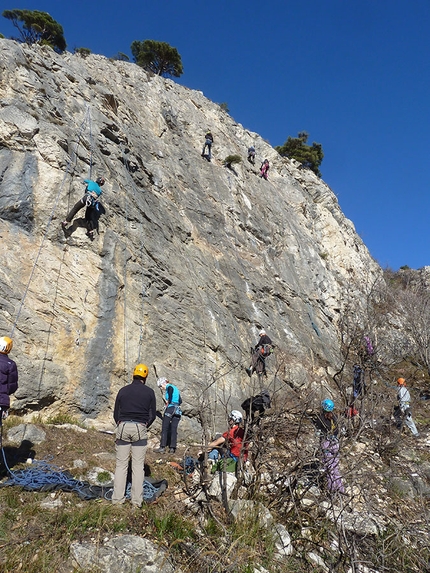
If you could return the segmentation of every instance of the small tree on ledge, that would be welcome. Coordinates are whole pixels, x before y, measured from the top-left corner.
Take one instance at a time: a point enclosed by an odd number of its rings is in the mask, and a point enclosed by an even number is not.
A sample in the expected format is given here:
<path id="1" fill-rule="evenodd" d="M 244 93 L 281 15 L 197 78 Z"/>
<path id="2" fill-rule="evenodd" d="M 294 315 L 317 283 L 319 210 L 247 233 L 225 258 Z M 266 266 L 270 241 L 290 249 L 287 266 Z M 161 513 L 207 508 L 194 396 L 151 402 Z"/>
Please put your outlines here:
<path id="1" fill-rule="evenodd" d="M 156 74 L 162 76 L 180 77 L 183 72 L 183 68 L 181 58 L 176 48 L 172 47 L 168 43 L 151 40 L 135 41 L 131 44 L 131 52 L 136 63 L 143 68 Z"/>
<path id="2" fill-rule="evenodd" d="M 307 132 L 303 131 L 298 133 L 297 138 L 288 137 L 287 141 L 281 146 L 276 146 L 275 148 L 281 156 L 291 158 L 301 162 L 303 166 L 312 170 L 317 176 L 321 177 L 321 173 L 319 169 L 324 156 L 321 144 L 313 142 L 312 146 L 306 144 L 309 136 Z"/>
<path id="3" fill-rule="evenodd" d="M 233 164 L 239 164 L 242 160 L 242 159 L 239 155 L 235 154 L 234 155 L 230 155 L 225 158 L 223 164 L 224 162 L 224 166 L 231 169 Z"/>
<path id="4" fill-rule="evenodd" d="M 17 40 L 30 45 L 38 43 L 43 45 L 48 45 L 53 48 L 56 52 L 61 53 L 66 49 L 66 43 L 62 26 L 51 17 L 48 13 L 36 10 L 16 10 L 6 10 L 2 12 L 3 17 L 10 20 L 15 27 L 20 31 L 20 38 Z"/>

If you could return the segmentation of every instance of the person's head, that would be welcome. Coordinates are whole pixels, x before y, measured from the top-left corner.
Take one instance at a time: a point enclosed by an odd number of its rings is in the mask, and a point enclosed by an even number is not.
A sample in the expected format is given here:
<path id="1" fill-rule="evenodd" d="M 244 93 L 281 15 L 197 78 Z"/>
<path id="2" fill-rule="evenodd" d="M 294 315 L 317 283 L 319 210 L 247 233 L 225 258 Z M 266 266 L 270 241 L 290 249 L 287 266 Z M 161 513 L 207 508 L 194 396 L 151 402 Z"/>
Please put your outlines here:
<path id="1" fill-rule="evenodd" d="M 324 399 L 321 403 L 321 407 L 324 414 L 325 415 L 330 416 L 333 412 L 335 406 L 334 402 L 330 399 Z"/>
<path id="2" fill-rule="evenodd" d="M 102 177 L 98 177 L 96 181 L 96 182 L 99 186 L 103 186 L 105 183 L 105 179 Z"/>
<path id="3" fill-rule="evenodd" d="M 169 382 L 167 378 L 163 377 L 159 378 L 158 378 L 157 382 L 157 386 L 160 388 L 166 388 L 166 387 Z"/>
<path id="4" fill-rule="evenodd" d="M 13 343 L 12 339 L 6 336 L 2 336 L 4 337 L 0 337 L 0 353 L 5 354 L 10 354 L 8 353 L 12 350 L 13 344 Z"/>
<path id="5" fill-rule="evenodd" d="M 406 382 L 404 378 L 398 378 L 397 381 L 398 386 L 406 386 Z"/>
<path id="6" fill-rule="evenodd" d="M 144 364 L 137 364 L 134 369 L 133 374 L 133 378 L 135 378 L 140 379 L 144 384 L 146 381 L 146 379 L 148 375 L 148 367 Z"/>
<path id="7" fill-rule="evenodd" d="M 243 418 L 242 413 L 237 410 L 233 410 L 229 413 L 228 420 L 229 424 L 232 426 L 240 424 L 242 422 Z"/>
<path id="8" fill-rule="evenodd" d="M 262 328 L 259 332 L 259 337 L 261 337 L 265 335 L 266 335 L 266 331 L 263 329 Z"/>

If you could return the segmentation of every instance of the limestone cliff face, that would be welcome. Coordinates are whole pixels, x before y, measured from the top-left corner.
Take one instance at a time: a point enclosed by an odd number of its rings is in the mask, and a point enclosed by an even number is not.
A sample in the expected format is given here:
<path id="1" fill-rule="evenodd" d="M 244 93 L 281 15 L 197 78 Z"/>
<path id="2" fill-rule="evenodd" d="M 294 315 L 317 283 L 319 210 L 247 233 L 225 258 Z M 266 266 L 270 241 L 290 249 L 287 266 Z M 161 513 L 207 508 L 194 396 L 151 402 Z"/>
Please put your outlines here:
<path id="1" fill-rule="evenodd" d="M 363 275 L 375 279 L 381 272 L 349 220 L 345 218 L 331 189 L 311 172 L 299 169 L 296 162 L 281 158 L 260 136 L 245 129 L 201 93 L 149 74 L 134 64 L 109 60 L 101 56 L 56 55 L 51 49 L 26 46 L 0 39 L 0 232 L 2 245 L 0 271 L 0 329 L 5 335 L 13 331 L 15 346 L 12 354 L 20 366 L 20 387 L 13 406 L 20 411 L 67 408 L 91 418 L 108 419 L 117 389 L 129 380 L 136 361 L 157 365 L 158 375 L 165 375 L 183 389 L 184 410 L 191 415 L 203 404 L 210 404 L 211 415 L 222 416 L 226 407 L 237 407 L 251 384 L 243 369 L 259 328 L 264 326 L 279 348 L 276 356 L 288 356 L 288 376 L 299 383 L 313 366 L 336 366 L 338 351 L 337 321 L 346 284 L 357 299 L 363 298 Z M 100 219 L 99 235 L 90 243 L 78 220 L 67 237 L 59 225 L 72 205 L 83 195 L 83 179 L 104 175 L 107 181 L 102 199 L 106 212 Z M 212 163 L 200 157 L 206 129 L 214 134 Z M 266 156 L 270 162 L 269 182 L 259 179 L 257 167 Z M 233 153 L 244 158 L 234 170 L 223 167 L 223 159 Z M 246 148 L 252 143 L 258 150 L 255 168 L 246 161 Z M 275 377 L 275 358 L 271 359 L 269 379 Z M 276 374 L 279 380 L 287 375 L 282 367 Z M 147 383 L 156 386 L 153 371 Z"/>

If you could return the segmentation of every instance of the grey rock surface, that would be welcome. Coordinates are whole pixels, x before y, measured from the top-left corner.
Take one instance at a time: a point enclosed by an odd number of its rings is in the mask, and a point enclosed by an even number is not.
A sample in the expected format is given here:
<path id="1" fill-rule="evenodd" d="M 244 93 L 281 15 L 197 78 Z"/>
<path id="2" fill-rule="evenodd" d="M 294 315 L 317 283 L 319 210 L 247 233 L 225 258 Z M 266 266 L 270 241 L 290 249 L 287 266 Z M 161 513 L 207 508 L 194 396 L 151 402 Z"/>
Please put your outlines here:
<path id="1" fill-rule="evenodd" d="M 58 55 L 48 48 L 22 45 L 9 40 L 0 40 L 0 234 L 4 247 L 0 256 L 0 330 L 14 333 L 13 357 L 19 363 L 20 385 L 12 408 L 22 413 L 65 410 L 101 423 L 111 419 L 113 402 L 120 387 L 129 381 L 136 361 L 157 366 L 158 375 L 166 376 L 182 389 L 184 418 L 180 426 L 180 438 L 199 429 L 195 416 L 203 410 L 213 426 L 257 387 L 244 373 L 259 328 L 264 327 L 278 347 L 268 366 L 270 379 L 301 388 L 311 371 L 337 367 L 339 358 L 338 324 L 345 288 L 357 301 L 365 300 L 365 286 L 381 275 L 381 270 L 342 211 L 332 190 L 309 170 L 301 170 L 296 162 L 283 158 L 257 134 L 246 129 L 199 92 L 145 72 L 136 65 L 99 56 Z M 59 224 L 84 191 L 83 179 L 105 175 L 107 180 L 101 200 L 107 212 L 99 220 L 99 233 L 92 243 L 86 236 L 81 215 L 66 237 Z M 258 177 L 256 168 L 246 162 L 246 148 L 253 143 L 259 160 L 267 157 L 271 164 L 268 182 Z M 215 137 L 212 163 L 200 157 L 203 137 L 209 126 Z M 229 154 L 239 154 L 245 159 L 231 171 L 222 162 Z M 155 388 L 153 369 L 147 383 Z"/>
<path id="2" fill-rule="evenodd" d="M 72 543 L 70 549 L 71 557 L 69 561 L 72 566 L 78 566 L 81 570 L 86 571 L 95 568 L 102 573 L 171 573 L 180 571 L 179 567 L 173 567 L 163 551 L 152 542 L 146 538 L 129 535 L 123 535 L 111 539 L 100 545 L 95 543 Z"/>
<path id="3" fill-rule="evenodd" d="M 7 433 L 7 437 L 8 441 L 14 444 L 20 444 L 24 441 L 32 442 L 30 443 L 35 444 L 39 444 L 43 442 L 46 438 L 46 433 L 40 428 L 32 424 L 20 424 L 11 428 Z"/>

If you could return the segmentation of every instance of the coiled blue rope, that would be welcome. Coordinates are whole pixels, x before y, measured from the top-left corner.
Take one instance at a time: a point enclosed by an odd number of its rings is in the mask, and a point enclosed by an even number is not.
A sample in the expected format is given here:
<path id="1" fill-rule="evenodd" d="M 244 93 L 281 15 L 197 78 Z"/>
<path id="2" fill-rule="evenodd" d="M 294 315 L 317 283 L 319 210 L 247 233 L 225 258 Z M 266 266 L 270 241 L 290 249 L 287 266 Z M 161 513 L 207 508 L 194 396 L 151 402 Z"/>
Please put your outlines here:
<path id="1" fill-rule="evenodd" d="M 61 489 L 72 492 L 76 492 L 82 497 L 88 499 L 88 489 L 92 486 L 87 482 L 73 478 L 69 473 L 50 463 L 46 460 L 40 460 L 34 461 L 31 467 L 13 472 L 9 467 L 6 460 L 4 449 L 1 448 L 4 463 L 10 477 L 5 481 L 0 484 L 1 487 L 10 486 L 19 486 L 27 490 L 36 491 L 50 491 L 56 489 Z M 153 499 L 159 489 L 145 479 L 143 486 L 143 499 L 147 501 Z M 102 495 L 106 499 L 111 499 L 113 491 L 111 487 Z M 126 491 L 126 498 L 131 498 L 131 484 L 128 484 Z"/>

